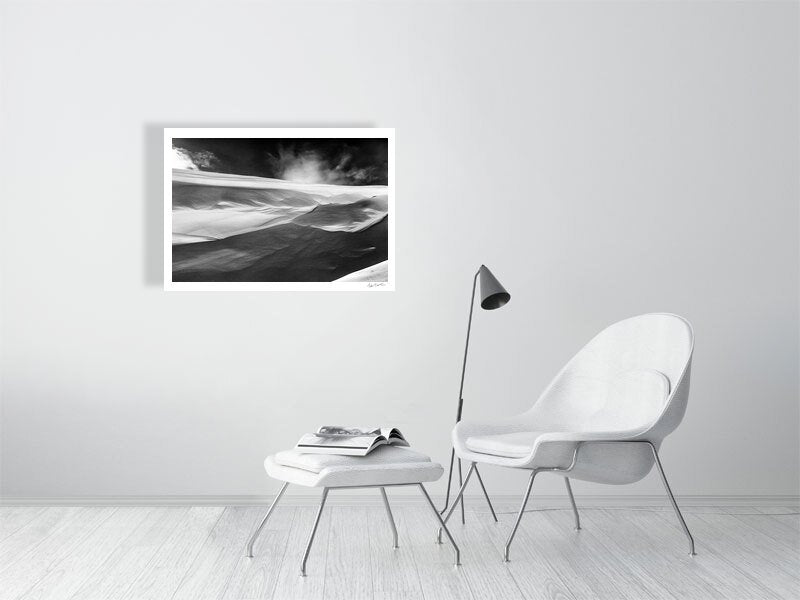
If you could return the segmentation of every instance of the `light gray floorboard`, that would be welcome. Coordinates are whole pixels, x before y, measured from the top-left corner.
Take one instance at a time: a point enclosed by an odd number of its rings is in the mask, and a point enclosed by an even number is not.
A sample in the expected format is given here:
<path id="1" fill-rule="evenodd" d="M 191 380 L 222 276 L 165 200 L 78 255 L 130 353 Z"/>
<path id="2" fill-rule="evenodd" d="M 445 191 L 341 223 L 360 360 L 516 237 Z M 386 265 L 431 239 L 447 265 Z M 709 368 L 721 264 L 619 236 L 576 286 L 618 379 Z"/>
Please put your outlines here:
<path id="1" fill-rule="evenodd" d="M 406 546 L 412 549 L 419 578 L 424 597 L 430 600 L 466 600 L 474 597 L 471 592 L 461 568 L 454 566 L 453 549 L 444 535 L 441 546 L 435 543 L 438 522 L 427 505 L 417 507 L 404 507 L 396 514 L 398 530 Z M 463 544 L 458 534 L 454 533 L 457 543 Z"/>
<path id="2" fill-rule="evenodd" d="M 190 509 L 186 507 L 137 508 L 146 513 L 145 518 L 132 532 L 98 567 L 82 584 L 78 590 L 71 596 L 69 600 L 118 600 L 126 595 L 129 589 L 153 558 L 161 546 L 184 519 Z"/>
<path id="3" fill-rule="evenodd" d="M 308 566 L 308 573 L 323 573 L 315 569 L 315 558 L 324 552 L 328 553 L 324 572 L 325 582 L 323 598 L 327 600 L 365 600 L 373 598 L 373 589 L 371 573 L 371 558 L 369 534 L 365 516 L 369 508 L 349 506 L 330 506 L 328 517 L 331 521 L 327 549 L 323 547 L 313 547 Z"/>
<path id="4" fill-rule="evenodd" d="M 72 596 L 113 551 L 121 545 L 124 540 L 134 532 L 152 509 L 147 509 L 123 507 L 118 509 L 60 560 L 51 570 L 19 598 L 23 600 L 63 600 Z"/>
<path id="5" fill-rule="evenodd" d="M 489 513 L 479 514 L 466 506 L 466 525 L 461 526 L 455 512 L 451 522 L 455 520 L 453 527 L 459 531 L 453 533 L 461 547 L 463 564 L 460 568 L 474 597 L 487 600 L 524 597 L 516 581 L 511 575 L 508 565 L 501 561 L 502 552 L 498 550 L 485 528 L 502 529 L 503 523 L 495 523 Z"/>
<path id="6" fill-rule="evenodd" d="M 779 516 L 792 517 L 794 522 L 800 527 L 800 506 L 754 506 L 753 509 L 764 514 L 769 514 Z"/>
<path id="7" fill-rule="evenodd" d="M 246 540 L 267 507 L 56 507 L 48 508 L 2 507 L 0 519 L 0 600 L 266 600 L 379 599 L 383 600 L 560 599 L 711 600 L 715 599 L 758 600 L 800 598 L 800 521 L 796 507 L 750 506 L 734 507 L 695 506 L 684 509 L 687 522 L 696 539 L 698 556 L 690 559 L 686 541 L 670 507 L 581 509 L 583 530 L 575 533 L 570 509 L 538 510 L 534 496 L 517 534 L 509 563 L 502 563 L 502 549 L 516 513 L 516 506 L 497 506 L 502 522 L 495 525 L 485 507 L 468 507 L 466 527 L 456 518 L 451 529 L 462 550 L 462 567 L 453 568 L 450 544 L 435 545 L 436 523 L 427 506 L 403 503 L 393 505 L 401 548 L 391 549 L 391 532 L 382 505 L 337 505 L 333 496 L 323 516 L 308 564 L 308 577 L 300 578 L 299 565 L 316 510 L 315 506 L 279 506 L 261 536 L 253 560 L 243 557 Z"/>
<path id="8" fill-rule="evenodd" d="M 256 524 L 256 520 L 262 516 L 262 509 L 254 507 L 228 507 L 219 520 L 181 582 L 172 600 L 200 600 L 221 598 L 238 563 L 242 560 L 247 539 Z"/>
<path id="9" fill-rule="evenodd" d="M 163 600 L 172 597 L 184 576 L 224 511 L 222 507 L 194 507 L 187 512 L 184 519 L 180 522 L 154 556 L 124 596 L 125 600 Z"/>
<path id="10" fill-rule="evenodd" d="M 509 562 L 505 564 L 526 600 L 560 600 L 595 597 L 590 587 L 581 579 L 568 581 L 567 573 L 559 569 L 559 564 L 551 560 L 544 547 L 537 539 L 539 529 L 538 524 L 541 512 L 526 512 L 511 548 Z M 496 507 L 500 522 L 497 526 L 489 525 L 483 526 L 497 550 L 483 560 L 502 560 L 505 543 L 512 528 L 519 507 L 510 505 Z"/>
<path id="11" fill-rule="evenodd" d="M 796 514 L 792 514 L 788 511 L 784 511 L 779 513 L 765 512 L 760 513 L 766 516 L 768 524 L 762 529 L 765 531 L 775 531 L 779 530 L 783 533 L 778 534 L 781 538 L 790 543 L 795 548 L 800 550 L 800 515 Z M 753 519 L 754 523 L 761 523 L 760 519 Z M 745 516 L 744 519 L 749 519 L 749 516 Z"/>
<path id="12" fill-rule="evenodd" d="M 30 549 L 0 574 L 0 588 L 3 600 L 12 600 L 19 597 L 52 571 L 62 561 L 73 555 L 80 546 L 84 539 L 88 537 L 118 509 L 113 508 L 98 507 L 79 509 L 72 517 L 66 520 L 48 536 Z"/>
<path id="13" fill-rule="evenodd" d="M 423 600 L 424 598 L 408 534 L 398 528 L 399 548 L 393 549 L 391 529 L 384 508 L 370 508 L 367 513 L 367 530 L 371 559 L 371 573 L 374 597 L 383 600 Z M 399 507 L 395 504 L 392 509 L 396 520 Z M 392 502 L 392 494 L 389 490 L 389 501 Z"/>
<path id="14" fill-rule="evenodd" d="M 293 531 L 296 512 L 301 509 L 279 506 L 271 516 L 254 547 L 254 557 L 250 558 L 245 556 L 247 540 L 254 529 L 266 513 L 268 507 L 259 507 L 249 529 L 239 544 L 238 548 L 234 547 L 232 552 L 236 559 L 235 565 L 221 598 L 228 600 L 258 600 L 272 598 L 285 557 L 289 535 Z M 287 598 L 293 597 L 287 594 Z"/>
<path id="15" fill-rule="evenodd" d="M 730 515 L 716 514 L 700 514 L 693 517 L 698 536 L 706 536 L 717 541 L 728 560 L 782 598 L 800 598 L 800 572 L 797 555 L 789 549 L 778 545 L 767 536 L 744 526 L 738 526 L 736 521 L 732 522 Z"/>
<path id="16" fill-rule="evenodd" d="M 586 555 L 591 554 L 598 563 L 598 567 L 602 573 L 616 581 L 627 582 L 628 586 L 623 588 L 622 597 L 645 598 L 671 598 L 672 594 L 659 575 L 648 570 L 648 566 L 641 560 L 625 560 L 621 558 L 628 556 L 631 550 L 625 539 L 620 539 L 614 529 L 613 524 L 600 510 L 581 510 L 581 532 L 575 532 L 570 542 L 579 548 L 574 557 L 577 564 L 581 565 L 587 561 Z M 571 510 L 566 509 L 553 514 L 559 523 L 572 522 Z"/>
<path id="17" fill-rule="evenodd" d="M 2 507 L 0 510 L 0 542 L 17 531 L 21 528 L 29 523 L 47 509 L 40 507 Z"/>
<path id="18" fill-rule="evenodd" d="M 7 569 L 30 549 L 37 545 L 79 513 L 81 509 L 73 507 L 53 507 L 42 512 L 29 522 L 18 529 L 0 543 L 0 574 Z"/>
<path id="19" fill-rule="evenodd" d="M 683 514 L 695 539 L 697 556 L 691 558 L 688 554 L 688 543 L 673 512 L 661 511 L 650 513 L 646 511 L 614 511 L 614 514 L 621 538 L 628 547 L 634 538 L 644 540 L 642 563 L 651 563 L 653 572 L 662 577 L 668 588 L 680 598 L 697 598 L 701 600 L 713 598 L 760 599 L 776 598 L 776 595 L 750 574 L 731 561 L 729 552 L 719 553 L 715 540 L 700 527 L 699 514 Z"/>
<path id="20" fill-rule="evenodd" d="M 312 554 L 308 564 L 308 577 L 300 577 L 300 565 L 304 549 L 315 517 L 316 509 L 311 507 L 301 507 L 293 511 L 294 521 L 281 538 L 283 545 L 282 560 L 274 562 L 269 568 L 270 573 L 277 571 L 277 579 L 272 596 L 276 600 L 292 600 L 296 599 L 311 600 L 319 600 L 323 597 L 325 581 L 325 572 L 328 555 L 327 551 L 330 528 L 330 514 L 326 512 L 320 522 L 314 542 L 317 552 Z M 240 600 L 239 596 L 226 596 L 226 600 Z M 284 523 L 290 522 L 287 517 L 283 517 Z"/>
<path id="21" fill-rule="evenodd" d="M 559 570 L 570 585 L 579 580 L 586 584 L 594 597 L 641 598 L 647 597 L 647 593 L 637 580 L 628 581 L 610 577 L 602 553 L 595 547 L 591 547 L 591 538 L 587 539 L 575 531 L 571 522 L 572 516 L 568 511 L 542 511 L 537 514 L 536 529 L 527 529 L 523 536 L 528 535 L 530 543 L 539 545 L 549 560 L 561 566 Z"/>
<path id="22" fill-rule="evenodd" d="M 768 537 L 776 543 L 782 545 L 788 551 L 800 552 L 800 530 L 790 524 L 772 516 L 766 513 L 761 513 L 751 507 L 746 513 L 738 509 L 725 509 L 722 514 L 735 516 L 738 522 L 742 523 L 751 531 Z"/>
<path id="23" fill-rule="evenodd" d="M 540 522 L 542 526 L 541 535 L 552 542 L 550 554 L 573 567 L 572 577 L 582 577 L 596 596 L 640 599 L 653 598 L 655 589 L 646 577 L 642 580 L 632 575 L 630 561 L 620 560 L 620 556 L 625 556 L 625 548 L 611 554 L 603 543 L 613 532 L 602 520 L 602 514 L 592 515 L 586 514 L 580 531 L 575 530 L 573 513 L 569 509 L 560 511 L 542 511 Z M 598 532 L 591 531 L 591 527 L 596 527 Z"/>

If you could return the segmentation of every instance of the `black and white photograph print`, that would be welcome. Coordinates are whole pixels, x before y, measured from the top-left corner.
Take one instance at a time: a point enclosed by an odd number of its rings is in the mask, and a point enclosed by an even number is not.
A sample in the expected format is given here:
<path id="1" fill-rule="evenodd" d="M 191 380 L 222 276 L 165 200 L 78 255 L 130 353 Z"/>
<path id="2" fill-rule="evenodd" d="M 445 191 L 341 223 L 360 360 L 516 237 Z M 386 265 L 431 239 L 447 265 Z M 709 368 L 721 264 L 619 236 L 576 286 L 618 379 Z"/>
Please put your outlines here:
<path id="1" fill-rule="evenodd" d="M 166 128 L 165 139 L 165 290 L 220 290 L 311 291 L 344 290 L 392 291 L 394 287 L 394 129 L 363 128 L 333 129 L 193 128 Z"/>

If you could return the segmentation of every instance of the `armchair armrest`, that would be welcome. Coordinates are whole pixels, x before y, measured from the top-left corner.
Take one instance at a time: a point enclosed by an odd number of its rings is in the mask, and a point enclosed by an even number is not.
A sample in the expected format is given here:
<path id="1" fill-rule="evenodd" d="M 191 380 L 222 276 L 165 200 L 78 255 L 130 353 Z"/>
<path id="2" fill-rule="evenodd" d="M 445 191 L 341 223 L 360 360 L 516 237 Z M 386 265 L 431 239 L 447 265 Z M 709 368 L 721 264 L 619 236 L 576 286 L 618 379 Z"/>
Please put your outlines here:
<path id="1" fill-rule="evenodd" d="M 527 464 L 536 464 L 539 470 L 568 471 L 575 466 L 580 456 L 593 461 L 590 457 L 598 452 L 607 454 L 612 449 L 601 450 L 595 445 L 636 444 L 646 444 L 656 449 L 649 440 L 639 437 L 644 432 L 639 429 L 633 430 L 610 432 L 554 432 L 541 435 L 536 441 L 527 460 Z M 593 449 L 586 448 L 589 454 L 585 456 L 581 450 L 584 445 L 591 445 Z"/>

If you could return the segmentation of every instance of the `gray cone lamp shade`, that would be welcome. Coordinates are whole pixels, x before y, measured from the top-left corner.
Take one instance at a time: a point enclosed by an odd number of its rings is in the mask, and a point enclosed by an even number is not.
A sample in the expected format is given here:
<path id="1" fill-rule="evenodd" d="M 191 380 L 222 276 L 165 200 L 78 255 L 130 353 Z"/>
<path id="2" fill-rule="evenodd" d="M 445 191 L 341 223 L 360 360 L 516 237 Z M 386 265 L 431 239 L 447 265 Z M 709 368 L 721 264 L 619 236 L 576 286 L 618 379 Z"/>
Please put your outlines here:
<path id="1" fill-rule="evenodd" d="M 486 310 L 493 310 L 501 307 L 510 301 L 510 295 L 498 280 L 485 265 L 481 265 L 479 272 L 480 280 L 481 307 Z"/>

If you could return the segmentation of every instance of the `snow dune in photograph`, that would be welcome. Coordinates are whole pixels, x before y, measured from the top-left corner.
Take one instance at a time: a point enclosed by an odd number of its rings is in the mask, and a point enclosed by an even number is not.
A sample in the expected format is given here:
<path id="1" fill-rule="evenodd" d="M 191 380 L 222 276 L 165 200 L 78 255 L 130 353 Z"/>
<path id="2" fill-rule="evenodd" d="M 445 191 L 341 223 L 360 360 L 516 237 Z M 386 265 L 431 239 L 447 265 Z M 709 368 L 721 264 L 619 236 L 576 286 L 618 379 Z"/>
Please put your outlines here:
<path id="1" fill-rule="evenodd" d="M 173 281 L 387 281 L 387 268 L 388 250 L 388 191 L 386 185 L 354 186 L 300 183 L 276 179 L 179 169 L 172 169 L 172 229 Z"/>

